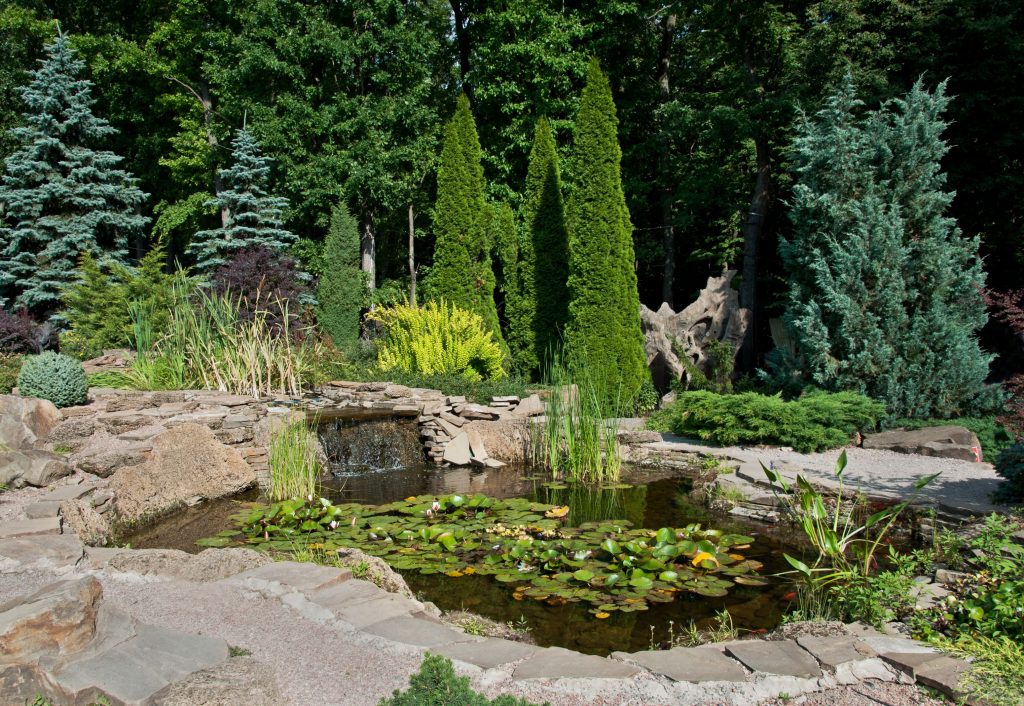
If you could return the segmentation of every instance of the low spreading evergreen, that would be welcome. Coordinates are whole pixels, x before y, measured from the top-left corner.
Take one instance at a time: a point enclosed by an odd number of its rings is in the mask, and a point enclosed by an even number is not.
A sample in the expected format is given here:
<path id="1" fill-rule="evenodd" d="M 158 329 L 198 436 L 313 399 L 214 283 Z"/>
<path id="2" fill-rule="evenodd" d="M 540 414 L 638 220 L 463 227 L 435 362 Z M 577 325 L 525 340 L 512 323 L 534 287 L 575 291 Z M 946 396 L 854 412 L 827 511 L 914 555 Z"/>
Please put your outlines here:
<path id="1" fill-rule="evenodd" d="M 244 126 L 237 134 L 232 143 L 232 166 L 219 171 L 226 189 L 206 205 L 226 210 L 229 215 L 226 223 L 219 228 L 197 232 L 187 250 L 195 259 L 195 269 L 201 273 L 209 273 L 221 266 L 238 250 L 260 245 L 279 252 L 295 241 L 296 236 L 284 227 L 283 212 L 288 205 L 288 199 L 271 195 L 268 190 L 271 159 L 263 154 L 253 132 Z"/>
<path id="2" fill-rule="evenodd" d="M 586 367 L 605 388 L 600 393 L 608 403 L 631 404 L 638 394 L 648 373 L 641 330 L 631 222 L 622 186 L 620 171 L 621 152 L 617 138 L 618 120 L 608 80 L 595 60 L 591 62 L 576 124 L 573 173 L 575 182 L 568 205 L 569 263 L 568 285 L 569 319 L 566 330 L 565 345 L 571 365 Z"/>
<path id="3" fill-rule="evenodd" d="M 123 158 L 99 147 L 103 140 L 117 132 L 106 120 L 93 114 L 92 82 L 78 77 L 86 65 L 75 54 L 66 35 L 61 34 L 47 48 L 45 57 L 20 92 L 27 110 L 23 113 L 24 125 L 10 131 L 18 147 L 7 159 L 0 194 L 5 219 L 0 225 L 0 305 L 12 300 L 44 318 L 55 314 L 64 289 L 74 278 L 79 257 L 86 253 L 105 262 L 126 260 L 130 241 L 140 235 L 148 219 L 138 214 L 147 195 L 140 190 L 129 173 L 116 167 Z"/>
<path id="4" fill-rule="evenodd" d="M 366 299 L 365 275 L 360 268 L 360 239 L 358 225 L 344 204 L 339 204 L 332 212 L 330 227 L 324 244 L 323 255 L 323 270 L 318 283 L 317 296 L 318 302 L 317 317 L 320 325 L 338 347 L 345 348 L 352 346 L 358 341 L 360 330 L 360 315 Z"/>
<path id="5" fill-rule="evenodd" d="M 939 162 L 949 149 L 941 136 L 946 124 L 942 116 L 949 102 L 943 83 L 932 93 L 918 82 L 908 95 L 864 116 L 850 77 L 814 119 L 803 120 L 793 150 L 797 181 L 791 213 L 793 236 L 780 245 L 789 285 L 784 321 L 796 345 L 796 358 L 775 354 L 776 369 L 830 390 L 854 390 L 885 402 L 891 415 L 899 417 L 950 416 L 984 408 L 989 393 L 985 381 L 991 357 L 981 350 L 976 335 L 987 319 L 981 292 L 985 282 L 977 237 L 964 237 L 947 211 L 954 195 L 943 189 L 945 178 Z"/>
<path id="6" fill-rule="evenodd" d="M 429 299 L 441 301 L 478 314 L 497 340 L 502 341 L 494 298 L 495 278 L 491 263 L 491 245 L 489 237 L 491 210 L 486 201 L 481 149 L 468 98 L 463 94 L 458 100 L 455 114 L 447 124 L 437 176 L 437 196 L 433 213 L 433 229 L 436 237 L 433 264 L 424 284 L 424 294 Z"/>

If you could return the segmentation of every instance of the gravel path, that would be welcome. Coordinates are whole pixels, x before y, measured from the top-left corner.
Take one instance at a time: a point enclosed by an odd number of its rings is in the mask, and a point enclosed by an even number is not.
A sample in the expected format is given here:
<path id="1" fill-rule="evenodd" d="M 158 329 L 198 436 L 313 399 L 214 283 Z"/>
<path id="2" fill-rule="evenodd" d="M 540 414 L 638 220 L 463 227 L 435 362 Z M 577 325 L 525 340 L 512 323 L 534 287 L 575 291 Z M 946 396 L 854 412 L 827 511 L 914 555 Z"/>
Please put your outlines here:
<path id="1" fill-rule="evenodd" d="M 939 477 L 923 490 L 919 497 L 920 501 L 940 505 L 944 509 L 958 509 L 981 515 L 1005 509 L 991 502 L 991 495 L 1001 481 L 991 464 L 851 447 L 846 449 L 848 462 L 844 476 L 846 484 L 873 496 L 904 499 L 913 493 L 915 480 L 939 472 Z M 826 483 L 835 482 L 834 467 L 842 449 L 806 454 L 785 449 L 766 447 L 722 447 L 664 434 L 665 440 L 647 446 L 659 452 L 682 452 L 708 454 L 731 458 L 741 462 L 741 472 L 760 481 L 765 476 L 759 464 L 793 467 L 810 478 Z"/>

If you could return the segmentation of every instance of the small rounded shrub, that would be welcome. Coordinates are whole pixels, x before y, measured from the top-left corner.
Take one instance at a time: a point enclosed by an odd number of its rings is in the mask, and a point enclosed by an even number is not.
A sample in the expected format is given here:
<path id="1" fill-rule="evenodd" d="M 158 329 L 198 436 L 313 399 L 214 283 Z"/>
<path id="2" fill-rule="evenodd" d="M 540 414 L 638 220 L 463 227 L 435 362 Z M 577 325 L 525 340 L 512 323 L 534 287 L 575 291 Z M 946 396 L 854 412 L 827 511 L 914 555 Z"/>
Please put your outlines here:
<path id="1" fill-rule="evenodd" d="M 1009 502 L 1014 502 L 1024 500 L 1024 443 L 1018 443 L 1004 449 L 996 459 L 995 464 L 997 473 L 1008 481 L 1001 486 L 997 492 L 998 499 Z"/>
<path id="2" fill-rule="evenodd" d="M 17 379 L 19 391 L 22 396 L 36 397 L 49 400 L 59 407 L 71 406 L 85 403 L 87 398 L 88 384 L 84 370 L 80 362 L 70 357 L 46 350 L 43 354 L 26 356 Z"/>

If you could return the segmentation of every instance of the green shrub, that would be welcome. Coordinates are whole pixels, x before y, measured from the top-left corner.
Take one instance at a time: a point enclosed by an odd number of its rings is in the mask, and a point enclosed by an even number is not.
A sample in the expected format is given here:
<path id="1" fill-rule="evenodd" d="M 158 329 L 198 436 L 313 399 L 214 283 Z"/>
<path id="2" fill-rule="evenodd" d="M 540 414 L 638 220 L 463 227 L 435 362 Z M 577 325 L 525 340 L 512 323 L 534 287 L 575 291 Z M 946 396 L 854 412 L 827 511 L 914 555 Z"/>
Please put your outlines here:
<path id="1" fill-rule="evenodd" d="M 360 315 L 367 299 L 366 275 L 360 269 L 360 235 L 357 223 L 344 204 L 339 204 L 332 213 L 330 225 L 321 256 L 324 263 L 317 290 L 317 316 L 320 326 L 331 338 L 335 346 L 347 349 L 357 345 L 360 331 Z"/>
<path id="2" fill-rule="evenodd" d="M 995 464 L 997 473 L 1007 481 L 997 490 L 997 498 L 1002 501 L 1013 502 L 1024 500 L 1024 444 L 1015 444 L 1003 450 L 996 459 Z"/>
<path id="3" fill-rule="evenodd" d="M 1011 433 L 993 416 L 986 417 L 957 417 L 946 419 L 901 419 L 885 423 L 885 428 L 903 428 L 911 430 L 937 426 L 956 425 L 964 427 L 975 433 L 979 439 L 985 460 L 991 462 L 999 456 L 1002 451 L 1014 443 L 1014 439 Z"/>
<path id="4" fill-rule="evenodd" d="M 781 446 L 790 446 L 803 453 L 847 445 L 855 432 L 874 428 L 885 412 L 882 403 L 854 393 L 809 392 L 793 401 L 784 401 L 781 396 L 769 396 L 753 393 L 723 395 L 705 391 L 681 392 L 674 405 L 651 417 L 650 427 L 683 436 L 694 436 L 725 445 L 747 444 Z"/>
<path id="5" fill-rule="evenodd" d="M 405 691 L 394 690 L 393 697 L 382 699 L 377 706 L 533 706 L 530 702 L 508 695 L 501 695 L 494 700 L 490 700 L 471 689 L 468 678 L 456 676 L 451 661 L 441 656 L 428 653 L 424 658 L 420 671 L 410 677 L 410 687 Z"/>
<path id="6" fill-rule="evenodd" d="M 86 403 L 88 387 L 86 376 L 80 362 L 68 356 L 48 351 L 41 354 L 26 356 L 17 379 L 19 391 L 23 396 L 42 398 L 52 401 L 58 408 Z"/>
<path id="7" fill-rule="evenodd" d="M 22 364 L 22 355 L 0 355 L 0 394 L 8 394 L 17 384 L 17 380 Z"/>
<path id="8" fill-rule="evenodd" d="M 75 283 L 69 287 L 62 300 L 65 310 L 62 314 L 69 328 L 61 336 L 61 349 L 81 359 L 87 359 L 101 355 L 104 350 L 129 347 L 133 342 L 133 328 L 130 310 L 132 302 L 143 303 L 154 312 L 151 322 L 155 335 L 160 335 L 168 325 L 173 300 L 175 276 L 163 273 L 165 253 L 162 248 L 153 248 L 135 268 L 117 264 L 101 265 L 88 253 L 82 255 Z"/>
<path id="9" fill-rule="evenodd" d="M 505 378 L 502 351 L 479 315 L 445 302 L 430 301 L 423 308 L 404 304 L 380 308 L 368 315 L 366 319 L 380 323 L 386 336 L 378 347 L 378 365 L 384 371 L 396 370 L 431 375 L 455 374 L 464 376 L 470 381 Z"/>

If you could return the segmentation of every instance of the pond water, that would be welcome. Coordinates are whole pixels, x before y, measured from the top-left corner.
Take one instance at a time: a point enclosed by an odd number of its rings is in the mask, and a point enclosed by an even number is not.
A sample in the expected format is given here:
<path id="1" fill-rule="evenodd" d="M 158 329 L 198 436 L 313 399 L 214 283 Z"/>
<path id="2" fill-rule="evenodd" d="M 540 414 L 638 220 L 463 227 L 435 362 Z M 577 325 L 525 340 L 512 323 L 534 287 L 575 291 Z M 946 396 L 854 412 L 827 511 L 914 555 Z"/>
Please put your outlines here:
<path id="1" fill-rule="evenodd" d="M 340 466 L 324 486 L 324 496 L 335 502 L 356 502 L 377 505 L 414 495 L 483 494 L 498 498 L 525 497 L 540 503 L 570 506 L 569 526 L 605 519 L 627 520 L 636 527 L 655 528 L 699 523 L 725 531 L 755 536 L 755 542 L 744 554 L 765 564 L 763 575 L 769 576 L 787 568 L 782 556 L 783 549 L 792 552 L 776 526 L 744 521 L 711 512 L 690 499 L 691 482 L 674 471 L 628 470 L 624 477 L 628 487 L 601 489 L 548 483 L 524 469 L 509 466 L 501 469 L 441 468 L 417 465 L 364 471 Z M 745 632 L 776 627 L 790 602 L 783 597 L 791 590 L 786 581 L 773 580 L 768 587 L 734 586 L 726 597 L 712 598 L 683 593 L 670 603 L 652 603 L 648 610 L 629 613 L 616 612 L 604 620 L 596 619 L 582 602 L 555 606 L 530 600 L 513 600 L 513 586 L 496 581 L 492 576 L 467 576 L 423 575 L 415 571 L 401 571 L 413 591 L 424 600 L 432 601 L 445 611 L 467 610 L 501 622 L 527 625 L 538 645 L 564 647 L 602 656 L 616 650 L 635 651 L 668 641 L 672 632 L 678 635 L 692 622 L 699 627 L 707 626 L 718 611 L 728 610 L 736 627 Z M 134 548 L 174 548 L 197 552 L 195 541 L 231 527 L 230 517 L 246 503 L 259 500 L 255 490 L 239 496 L 188 508 L 124 538 Z"/>

